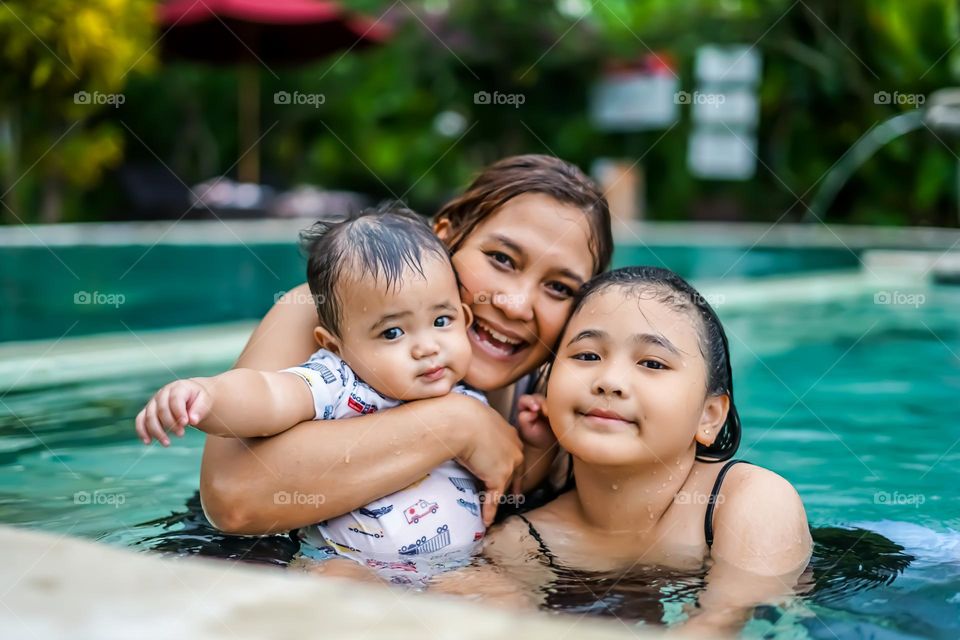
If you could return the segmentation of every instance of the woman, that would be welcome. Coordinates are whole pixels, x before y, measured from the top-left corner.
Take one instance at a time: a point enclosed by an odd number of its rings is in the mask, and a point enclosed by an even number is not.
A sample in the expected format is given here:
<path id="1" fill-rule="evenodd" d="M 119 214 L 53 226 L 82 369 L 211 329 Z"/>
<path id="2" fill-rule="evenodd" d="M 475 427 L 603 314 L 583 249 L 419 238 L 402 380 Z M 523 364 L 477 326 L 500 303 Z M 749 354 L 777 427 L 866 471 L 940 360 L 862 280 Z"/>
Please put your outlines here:
<path id="1" fill-rule="evenodd" d="M 469 333 L 473 357 L 465 382 L 486 393 L 494 410 L 470 398 L 450 396 L 413 402 L 385 412 L 343 420 L 305 423 L 267 439 L 207 438 L 201 472 L 201 497 L 206 515 L 219 529 L 236 534 L 264 534 L 297 528 L 348 512 L 408 485 L 445 460 L 455 459 L 478 477 L 494 497 L 511 487 L 526 491 L 543 478 L 550 461 L 546 455 L 524 462 L 520 438 L 509 422 L 517 381 L 536 372 L 551 354 L 571 309 L 573 296 L 585 282 L 608 266 L 613 249 L 608 204 L 591 180 L 573 165 L 549 156 L 531 155 L 507 158 L 486 168 L 462 195 L 446 205 L 435 218 L 434 230 L 447 246 L 462 285 L 461 300 L 471 307 L 475 319 Z M 285 297 L 293 302 L 275 304 L 257 328 L 234 366 L 277 371 L 303 362 L 316 348 L 313 338 L 316 312 L 305 283 Z M 528 378 L 520 392 L 529 391 Z"/>

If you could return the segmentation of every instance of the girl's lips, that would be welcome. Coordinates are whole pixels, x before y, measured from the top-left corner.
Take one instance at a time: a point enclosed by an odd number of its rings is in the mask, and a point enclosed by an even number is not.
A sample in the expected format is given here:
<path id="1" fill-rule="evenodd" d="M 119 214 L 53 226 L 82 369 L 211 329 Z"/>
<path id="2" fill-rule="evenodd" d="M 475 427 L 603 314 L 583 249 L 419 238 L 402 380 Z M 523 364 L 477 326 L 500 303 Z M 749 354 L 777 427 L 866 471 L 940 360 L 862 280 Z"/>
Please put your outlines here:
<path id="1" fill-rule="evenodd" d="M 600 409 L 593 409 L 586 412 L 578 412 L 583 417 L 596 425 L 609 428 L 622 428 L 631 426 L 636 427 L 637 423 L 624 417 L 617 413 L 612 411 Z"/>
<path id="2" fill-rule="evenodd" d="M 500 360 L 511 360 L 528 347 L 528 343 L 524 342 L 514 345 L 505 343 L 496 339 L 475 322 L 468 330 L 468 336 L 471 342 L 478 347 L 482 353 L 493 359 Z"/>

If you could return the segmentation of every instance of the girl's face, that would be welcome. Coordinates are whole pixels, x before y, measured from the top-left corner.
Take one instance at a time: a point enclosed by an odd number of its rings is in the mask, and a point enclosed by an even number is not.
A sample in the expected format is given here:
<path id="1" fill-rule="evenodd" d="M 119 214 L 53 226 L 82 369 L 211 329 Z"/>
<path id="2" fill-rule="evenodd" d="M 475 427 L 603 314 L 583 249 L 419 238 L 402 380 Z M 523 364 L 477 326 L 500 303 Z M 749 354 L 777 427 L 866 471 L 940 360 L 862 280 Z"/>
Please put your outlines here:
<path id="1" fill-rule="evenodd" d="M 698 319 L 656 300 L 651 292 L 626 291 L 623 287 L 613 286 L 590 297 L 571 320 L 559 346 L 547 388 L 547 407 L 550 423 L 562 447 L 587 463 L 610 466 L 656 463 L 675 465 L 678 460 L 695 451 L 695 442 L 710 445 L 727 416 L 728 396 L 706 396 L 706 366 L 700 349 Z"/>
<path id="2" fill-rule="evenodd" d="M 590 247 L 591 230 L 586 216 L 579 208 L 562 204 L 545 194 L 531 193 L 515 197 L 475 228 L 451 259 L 461 282 L 461 300 L 473 310 L 474 321 L 468 331 L 473 356 L 465 381 L 480 390 L 491 391 L 504 387 L 543 364 L 552 353 L 571 308 L 572 297 L 593 274 L 593 259 Z M 453 232 L 448 221 L 439 221 L 436 228 L 439 237 L 445 241 Z"/>

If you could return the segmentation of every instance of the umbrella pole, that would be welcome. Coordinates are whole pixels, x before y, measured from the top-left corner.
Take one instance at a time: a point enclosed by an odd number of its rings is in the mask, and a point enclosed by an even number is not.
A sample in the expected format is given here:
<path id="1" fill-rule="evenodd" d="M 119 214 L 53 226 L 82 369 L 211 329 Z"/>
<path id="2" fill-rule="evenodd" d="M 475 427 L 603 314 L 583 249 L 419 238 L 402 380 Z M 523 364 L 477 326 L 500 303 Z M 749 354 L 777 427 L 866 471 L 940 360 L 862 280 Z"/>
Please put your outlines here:
<path id="1" fill-rule="evenodd" d="M 259 69 L 252 65 L 244 65 L 239 68 L 238 123 L 238 136 L 240 159 L 238 165 L 238 179 L 242 182 L 258 183 L 260 179 L 259 148 L 258 139 L 260 108 Z"/>

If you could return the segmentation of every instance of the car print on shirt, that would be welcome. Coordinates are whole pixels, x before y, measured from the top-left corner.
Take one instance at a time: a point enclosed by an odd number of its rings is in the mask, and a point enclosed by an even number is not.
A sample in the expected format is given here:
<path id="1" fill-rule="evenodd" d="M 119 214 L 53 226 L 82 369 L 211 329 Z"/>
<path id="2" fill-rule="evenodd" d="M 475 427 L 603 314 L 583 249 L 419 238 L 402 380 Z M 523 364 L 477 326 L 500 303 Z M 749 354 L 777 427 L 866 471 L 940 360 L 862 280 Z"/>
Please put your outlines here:
<path id="1" fill-rule="evenodd" d="M 361 514 L 370 518 L 377 519 L 391 512 L 393 508 L 393 505 L 387 505 L 387 506 L 371 509 L 362 507 L 358 510 Z"/>
<path id="2" fill-rule="evenodd" d="M 382 530 L 376 531 L 371 531 L 361 527 L 357 526 L 352 526 L 347 528 L 350 531 L 374 538 L 379 539 L 385 536 L 384 532 Z"/>
<path id="3" fill-rule="evenodd" d="M 476 481 L 472 478 L 460 477 L 449 477 L 450 482 L 461 492 L 465 492 L 468 490 L 474 494 L 478 494 Z"/>
<path id="4" fill-rule="evenodd" d="M 362 415 L 373 413 L 379 409 L 375 405 L 366 402 L 355 393 L 351 393 L 347 402 L 349 408 Z"/>
<path id="5" fill-rule="evenodd" d="M 386 569 L 412 572 L 416 572 L 417 568 L 415 563 L 409 560 L 397 561 L 385 561 L 369 558 L 365 560 L 366 565 L 375 569 Z"/>
<path id="6" fill-rule="evenodd" d="M 334 383 L 337 378 L 331 370 L 324 364 L 317 362 L 308 362 L 301 366 L 315 371 L 319 374 L 325 383 L 329 385 Z"/>
<path id="7" fill-rule="evenodd" d="M 436 514 L 438 509 L 438 504 L 435 502 L 430 503 L 421 499 L 406 509 L 404 513 L 408 524 L 415 524 L 419 523 L 420 519 L 429 514 Z"/>
<path id="8" fill-rule="evenodd" d="M 457 504 L 464 508 L 468 511 L 475 516 L 479 515 L 480 511 L 479 506 L 475 503 L 466 501 L 462 498 L 457 498 Z"/>
<path id="9" fill-rule="evenodd" d="M 401 555 L 418 555 L 431 553 L 450 545 L 450 533 L 447 524 L 437 528 L 437 534 L 428 539 L 425 535 L 410 545 L 405 545 L 398 550 Z"/>

